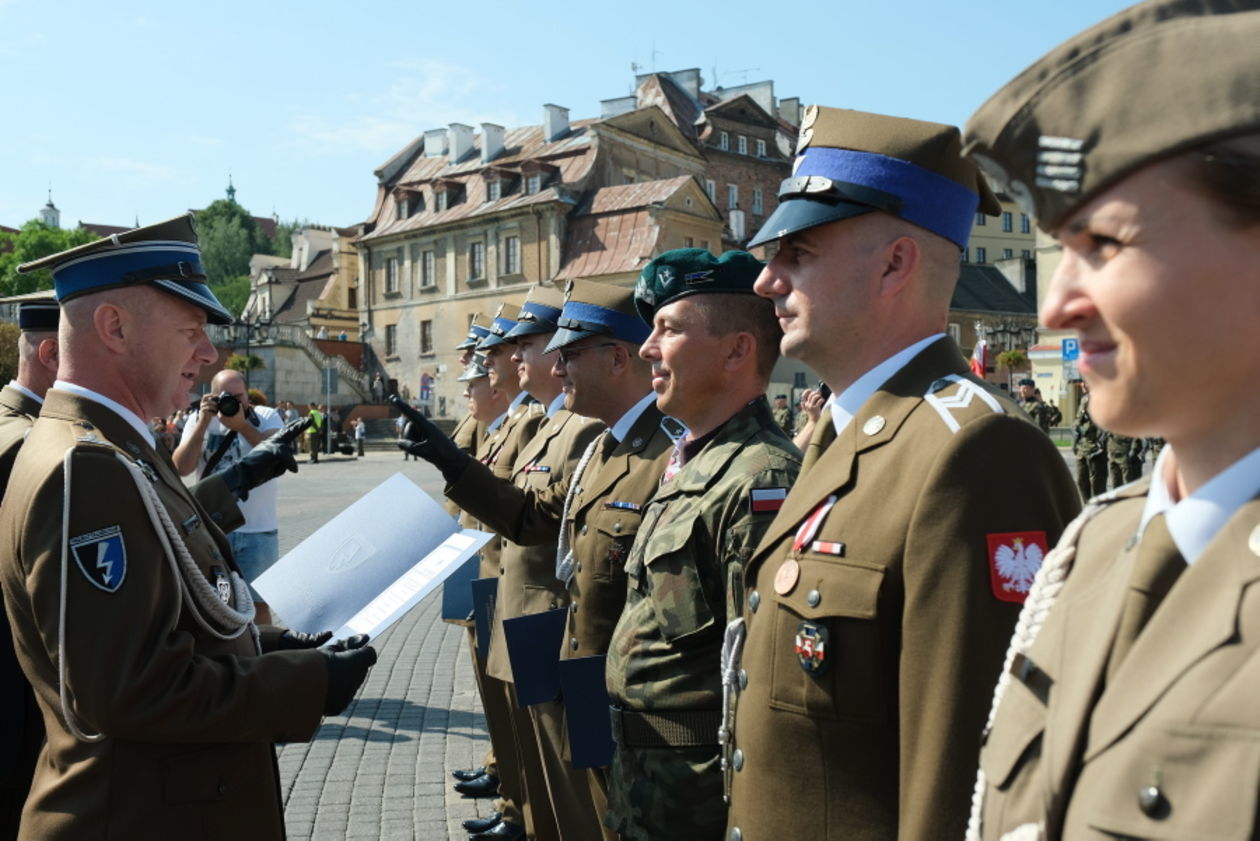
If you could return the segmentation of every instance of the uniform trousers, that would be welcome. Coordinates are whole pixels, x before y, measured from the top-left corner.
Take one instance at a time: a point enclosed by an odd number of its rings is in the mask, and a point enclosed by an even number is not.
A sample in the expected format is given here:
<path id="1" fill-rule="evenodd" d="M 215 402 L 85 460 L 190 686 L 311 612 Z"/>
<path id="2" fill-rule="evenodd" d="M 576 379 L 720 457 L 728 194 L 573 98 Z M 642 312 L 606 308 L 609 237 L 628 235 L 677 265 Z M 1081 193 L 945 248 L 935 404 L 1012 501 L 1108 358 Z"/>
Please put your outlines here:
<path id="1" fill-rule="evenodd" d="M 502 795 L 504 774 L 498 763 L 493 736 L 492 707 L 499 708 L 487 700 L 487 692 L 485 668 L 485 660 L 479 656 L 476 637 L 475 627 L 470 625 L 468 629 L 468 643 L 476 685 L 482 702 L 487 724 L 487 728 L 491 735 L 491 745 L 484 757 L 482 763 L 487 773 L 499 778 L 501 795 L 496 804 L 496 811 L 500 812 L 504 820 L 524 826 L 524 819 L 516 803 Z"/>
<path id="2" fill-rule="evenodd" d="M 556 701 L 534 705 L 528 708 L 560 838 L 564 841 L 597 841 L 601 836 L 609 841 L 615 841 L 617 835 L 602 825 L 603 814 L 596 809 L 586 769 L 576 769 L 564 757 L 564 748 L 567 738 L 563 703 Z"/>
<path id="3" fill-rule="evenodd" d="M 503 688 L 510 717 L 514 751 L 519 771 L 519 783 L 522 799 L 520 804 L 525 820 L 528 837 L 537 841 L 559 841 L 560 837 L 531 717 L 528 708 L 523 708 L 519 705 L 514 683 L 499 682 Z"/>

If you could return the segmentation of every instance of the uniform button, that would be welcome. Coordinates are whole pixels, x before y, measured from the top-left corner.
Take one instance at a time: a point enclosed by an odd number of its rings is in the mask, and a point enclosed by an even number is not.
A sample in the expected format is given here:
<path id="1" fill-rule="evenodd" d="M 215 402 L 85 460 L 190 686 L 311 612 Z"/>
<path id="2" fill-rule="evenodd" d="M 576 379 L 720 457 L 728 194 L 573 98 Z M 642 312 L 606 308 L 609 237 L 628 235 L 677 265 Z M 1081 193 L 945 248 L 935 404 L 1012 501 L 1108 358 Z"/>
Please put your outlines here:
<path id="1" fill-rule="evenodd" d="M 578 604 L 574 601 L 570 606 L 570 612 L 575 615 L 578 609 Z"/>
<path id="2" fill-rule="evenodd" d="M 616 522 L 613 527 L 613 531 L 616 533 L 620 533 L 622 530 L 622 526 L 620 522 Z"/>
<path id="3" fill-rule="evenodd" d="M 582 570 L 582 566 L 581 562 L 576 562 L 575 567 L 575 571 L 577 572 L 581 572 Z"/>
<path id="4" fill-rule="evenodd" d="M 821 593 L 817 590 L 811 590 L 807 595 L 806 599 L 807 603 L 810 607 L 817 607 L 821 601 Z"/>
<path id="5" fill-rule="evenodd" d="M 501 566 L 499 569 L 499 574 L 504 576 L 505 572 L 505 571 L 504 567 Z"/>
<path id="6" fill-rule="evenodd" d="M 575 638 L 571 638 L 570 643 L 570 648 L 574 651 L 578 650 L 579 646 L 579 641 Z"/>
<path id="7" fill-rule="evenodd" d="M 1142 812 L 1149 817 L 1154 818 L 1161 817 L 1165 810 L 1166 801 L 1160 788 L 1156 786 L 1145 786 L 1138 793 L 1138 805 Z"/>
<path id="8" fill-rule="evenodd" d="M 741 668 L 739 671 L 738 676 L 739 685 L 742 690 L 746 689 L 748 684 L 748 674 L 746 670 Z"/>
<path id="9" fill-rule="evenodd" d="M 731 829 L 728 835 L 729 841 L 742 841 L 742 832 L 738 826 Z"/>
<path id="10" fill-rule="evenodd" d="M 219 795 L 223 796 L 227 795 L 229 791 L 229 787 L 225 780 L 220 779 L 217 789 Z"/>
<path id="11" fill-rule="evenodd" d="M 749 594 L 748 601 L 749 607 L 752 612 L 756 612 L 760 603 L 760 594 L 755 590 Z"/>
<path id="12" fill-rule="evenodd" d="M 557 601 L 553 599 L 553 600 L 550 601 L 549 606 L 551 610 L 557 609 L 558 605 Z"/>
<path id="13" fill-rule="evenodd" d="M 733 754 L 732 760 L 734 769 L 737 772 L 741 771 L 744 765 L 744 755 L 741 749 L 736 749 Z"/>
<path id="14" fill-rule="evenodd" d="M 580 535 L 585 536 L 588 532 L 588 527 L 584 524 L 579 531 Z"/>

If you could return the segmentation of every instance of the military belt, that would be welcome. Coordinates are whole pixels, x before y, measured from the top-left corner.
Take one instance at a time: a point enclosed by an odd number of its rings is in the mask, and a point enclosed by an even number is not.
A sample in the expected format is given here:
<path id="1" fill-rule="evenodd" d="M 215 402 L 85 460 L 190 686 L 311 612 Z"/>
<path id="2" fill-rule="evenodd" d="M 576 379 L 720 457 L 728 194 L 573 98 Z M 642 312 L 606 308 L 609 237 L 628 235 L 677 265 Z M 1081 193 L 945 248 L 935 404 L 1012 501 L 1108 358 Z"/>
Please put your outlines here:
<path id="1" fill-rule="evenodd" d="M 648 712 L 630 711 L 615 706 L 610 708 L 613 735 L 618 744 L 626 747 L 647 748 L 717 747 L 718 743 L 718 732 L 722 722 L 722 710 L 679 710 Z"/>

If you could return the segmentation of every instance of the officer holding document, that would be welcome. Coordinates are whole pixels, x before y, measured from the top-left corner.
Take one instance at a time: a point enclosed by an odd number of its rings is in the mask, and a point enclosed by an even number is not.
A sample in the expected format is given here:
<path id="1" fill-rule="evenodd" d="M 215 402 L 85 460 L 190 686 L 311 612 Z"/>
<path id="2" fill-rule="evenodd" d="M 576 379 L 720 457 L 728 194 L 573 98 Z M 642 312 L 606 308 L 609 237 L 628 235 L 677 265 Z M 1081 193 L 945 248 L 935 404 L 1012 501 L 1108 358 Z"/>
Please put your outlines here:
<path id="1" fill-rule="evenodd" d="M 184 406 L 199 369 L 216 358 L 204 325 L 230 323 L 230 317 L 206 287 L 191 214 L 101 240 L 22 266 L 23 270 L 51 267 L 62 312 L 59 376 L 18 455 L 0 513 L 0 581 L 21 667 L 32 684 L 48 731 L 18 836 L 29 841 L 97 836 L 179 838 L 194 826 L 210 837 L 280 840 L 285 833 L 272 745 L 276 741 L 310 739 L 322 716 L 346 707 L 376 658 L 363 637 L 318 650 L 329 634 L 309 635 L 254 625 L 252 602 L 222 532 L 181 481 L 143 421 Z M 253 462 L 224 481 L 238 492 L 279 474 L 278 460 Z"/>

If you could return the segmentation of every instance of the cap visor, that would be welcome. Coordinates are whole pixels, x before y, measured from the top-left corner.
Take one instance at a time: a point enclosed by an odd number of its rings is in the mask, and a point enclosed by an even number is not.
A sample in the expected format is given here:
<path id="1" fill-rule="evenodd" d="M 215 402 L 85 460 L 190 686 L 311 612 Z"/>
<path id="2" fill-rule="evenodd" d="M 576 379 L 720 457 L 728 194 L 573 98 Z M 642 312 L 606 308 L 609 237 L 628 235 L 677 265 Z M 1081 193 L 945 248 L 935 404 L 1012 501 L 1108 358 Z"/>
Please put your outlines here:
<path id="1" fill-rule="evenodd" d="M 545 349 L 543 353 L 550 353 L 585 338 L 600 335 L 596 331 L 576 330 L 568 328 L 559 328 Z"/>
<path id="2" fill-rule="evenodd" d="M 181 298 L 206 310 L 208 323 L 219 325 L 229 325 L 233 323 L 234 319 L 230 312 L 220 303 L 207 285 L 197 282 L 166 279 L 154 280 L 154 285 L 164 291 Z"/>
<path id="3" fill-rule="evenodd" d="M 556 325 L 533 322 L 521 321 L 516 324 L 505 336 L 506 340 L 510 341 L 522 336 L 543 334 L 553 332 L 557 330 Z"/>
<path id="4" fill-rule="evenodd" d="M 824 224 L 842 220 L 873 212 L 874 208 L 864 205 L 840 202 L 834 204 L 806 199 L 791 199 L 779 205 L 746 247 L 753 248 L 793 233 Z"/>

